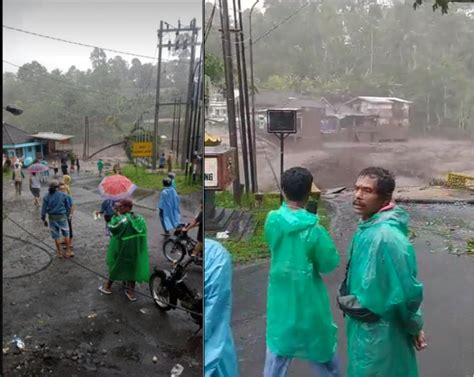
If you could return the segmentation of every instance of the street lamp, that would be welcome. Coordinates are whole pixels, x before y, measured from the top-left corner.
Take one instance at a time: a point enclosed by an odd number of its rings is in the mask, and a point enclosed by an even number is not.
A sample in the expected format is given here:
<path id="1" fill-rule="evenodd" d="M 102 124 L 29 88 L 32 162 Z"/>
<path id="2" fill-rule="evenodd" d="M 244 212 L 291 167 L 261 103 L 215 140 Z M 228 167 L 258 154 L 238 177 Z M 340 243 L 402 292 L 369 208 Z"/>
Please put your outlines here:
<path id="1" fill-rule="evenodd" d="M 253 58 L 253 50 L 252 27 L 252 19 L 251 19 L 253 11 L 259 0 L 256 0 L 252 6 L 249 13 L 249 33 L 250 55 L 250 59 L 251 81 L 251 87 L 252 91 L 251 95 L 252 105 L 252 123 L 253 141 L 254 159 L 253 163 L 256 170 L 256 136 L 255 113 L 255 90 L 254 81 Z M 255 183 L 255 189 L 258 193 L 258 181 L 256 178 Z"/>
<path id="2" fill-rule="evenodd" d="M 7 105 L 7 106 L 3 108 L 5 110 L 16 116 L 22 114 L 23 112 L 23 110 L 22 109 L 15 106 L 9 105 Z"/>

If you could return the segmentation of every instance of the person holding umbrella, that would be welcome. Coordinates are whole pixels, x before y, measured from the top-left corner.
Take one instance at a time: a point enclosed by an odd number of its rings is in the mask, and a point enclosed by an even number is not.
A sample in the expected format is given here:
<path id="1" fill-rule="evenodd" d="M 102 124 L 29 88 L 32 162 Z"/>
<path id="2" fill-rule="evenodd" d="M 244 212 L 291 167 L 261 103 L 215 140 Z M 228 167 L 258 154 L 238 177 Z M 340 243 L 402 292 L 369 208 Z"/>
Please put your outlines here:
<path id="1" fill-rule="evenodd" d="M 107 253 L 107 265 L 109 274 L 109 278 L 104 284 L 99 287 L 99 291 L 104 294 L 109 295 L 112 293 L 111 288 L 114 281 L 126 281 L 127 288 L 125 292 L 126 297 L 131 301 L 136 301 L 135 290 L 136 283 L 144 282 L 148 282 L 150 277 L 147 235 L 147 228 L 145 220 L 141 215 L 132 212 L 133 204 L 131 200 L 123 199 L 116 206 L 117 213 L 112 219 L 108 226 L 112 234 Z"/>

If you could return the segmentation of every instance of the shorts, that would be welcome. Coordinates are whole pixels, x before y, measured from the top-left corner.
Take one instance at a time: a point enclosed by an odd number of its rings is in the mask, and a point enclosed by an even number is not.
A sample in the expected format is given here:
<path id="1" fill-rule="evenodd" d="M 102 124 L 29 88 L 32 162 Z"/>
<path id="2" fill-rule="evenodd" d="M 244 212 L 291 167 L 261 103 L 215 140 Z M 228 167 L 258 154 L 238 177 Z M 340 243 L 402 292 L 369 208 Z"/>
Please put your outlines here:
<path id="1" fill-rule="evenodd" d="M 32 193 L 35 198 L 39 198 L 40 196 L 40 189 L 38 188 L 31 188 L 31 191 Z"/>
<path id="2" fill-rule="evenodd" d="M 51 220 L 49 221 L 49 225 L 51 233 L 53 240 L 58 240 L 61 236 L 65 237 L 69 237 L 70 235 L 70 230 L 67 218 L 66 219 L 66 215 L 63 219 L 59 220 Z"/>

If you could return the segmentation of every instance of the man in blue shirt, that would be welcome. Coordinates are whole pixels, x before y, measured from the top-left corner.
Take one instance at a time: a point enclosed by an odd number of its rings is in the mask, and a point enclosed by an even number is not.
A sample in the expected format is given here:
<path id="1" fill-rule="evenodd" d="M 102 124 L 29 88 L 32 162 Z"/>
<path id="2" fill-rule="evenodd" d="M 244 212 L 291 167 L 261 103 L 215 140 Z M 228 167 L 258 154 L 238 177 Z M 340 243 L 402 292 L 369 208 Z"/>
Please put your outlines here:
<path id="1" fill-rule="evenodd" d="M 48 215 L 50 232 L 51 230 L 51 235 L 56 245 L 57 257 L 62 258 L 63 256 L 68 257 L 74 256 L 70 247 L 70 231 L 68 223 L 68 218 L 70 215 L 72 206 L 72 202 L 65 193 L 59 191 L 59 181 L 53 180 L 50 184 L 48 194 L 44 196 L 41 212 L 41 219 L 47 227 L 48 223 L 45 216 Z M 64 237 L 66 246 L 66 253 L 62 254 L 60 239 L 61 235 Z"/>

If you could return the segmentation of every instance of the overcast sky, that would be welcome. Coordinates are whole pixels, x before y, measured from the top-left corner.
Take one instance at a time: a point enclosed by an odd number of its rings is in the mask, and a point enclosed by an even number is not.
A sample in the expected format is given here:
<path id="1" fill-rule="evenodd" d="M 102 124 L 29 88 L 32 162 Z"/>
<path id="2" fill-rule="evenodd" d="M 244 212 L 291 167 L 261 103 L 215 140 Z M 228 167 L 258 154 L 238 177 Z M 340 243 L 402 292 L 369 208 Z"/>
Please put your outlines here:
<path id="1" fill-rule="evenodd" d="M 202 28 L 202 0 L 89 0 L 3 0 L 3 25 L 9 26 L 41 34 L 90 45 L 149 56 L 153 56 L 156 49 L 158 29 L 161 19 L 176 27 L 179 19 L 182 25 L 188 25 L 192 18 L 196 18 L 197 26 Z M 3 28 L 3 59 L 15 64 L 20 65 L 36 60 L 50 71 L 56 68 L 66 72 L 73 64 L 82 71 L 92 67 L 89 58 L 93 48 L 79 46 L 27 34 Z M 3 71 L 17 72 L 17 68 L 3 62 Z M 107 59 L 120 54 L 106 51 Z M 123 58 L 130 62 L 134 56 L 122 55 Z M 143 64 L 154 60 L 139 58 Z"/>

